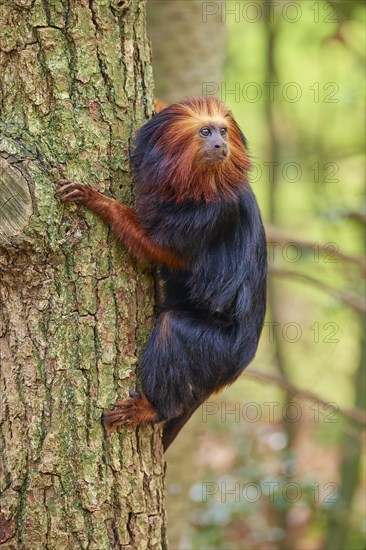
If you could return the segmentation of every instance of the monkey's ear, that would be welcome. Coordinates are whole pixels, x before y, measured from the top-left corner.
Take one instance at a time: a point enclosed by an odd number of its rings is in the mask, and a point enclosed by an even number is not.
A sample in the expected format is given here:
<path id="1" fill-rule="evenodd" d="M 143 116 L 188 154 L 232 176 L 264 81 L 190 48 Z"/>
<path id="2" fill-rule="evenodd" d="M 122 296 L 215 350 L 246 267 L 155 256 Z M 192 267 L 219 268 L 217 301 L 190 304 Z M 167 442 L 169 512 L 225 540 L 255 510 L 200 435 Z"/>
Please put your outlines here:
<path id="1" fill-rule="evenodd" d="M 245 148 L 247 149 L 248 147 L 248 142 L 242 131 L 238 125 L 237 125 L 239 133 L 241 140 L 243 143 Z"/>
<path id="2" fill-rule="evenodd" d="M 248 142 L 241 129 L 230 111 L 229 111 L 227 116 L 229 117 L 229 129 L 231 125 L 234 131 L 234 132 L 240 140 L 244 146 L 245 149 L 248 149 Z"/>

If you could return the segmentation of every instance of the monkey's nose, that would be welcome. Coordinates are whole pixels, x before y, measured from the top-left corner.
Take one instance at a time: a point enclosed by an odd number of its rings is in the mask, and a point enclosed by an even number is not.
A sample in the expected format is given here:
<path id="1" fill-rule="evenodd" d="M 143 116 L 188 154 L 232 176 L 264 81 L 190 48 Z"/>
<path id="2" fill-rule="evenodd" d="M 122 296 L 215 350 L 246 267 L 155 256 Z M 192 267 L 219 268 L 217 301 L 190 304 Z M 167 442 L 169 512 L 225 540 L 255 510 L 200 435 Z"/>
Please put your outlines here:
<path id="1" fill-rule="evenodd" d="M 221 151 L 219 152 L 225 156 L 227 156 L 227 146 L 225 142 L 221 143 L 219 143 L 215 144 L 214 148 Z"/>
<path id="2" fill-rule="evenodd" d="M 217 152 L 217 154 L 219 154 L 225 157 L 227 157 L 227 147 L 226 143 L 215 143 L 215 149 Z"/>

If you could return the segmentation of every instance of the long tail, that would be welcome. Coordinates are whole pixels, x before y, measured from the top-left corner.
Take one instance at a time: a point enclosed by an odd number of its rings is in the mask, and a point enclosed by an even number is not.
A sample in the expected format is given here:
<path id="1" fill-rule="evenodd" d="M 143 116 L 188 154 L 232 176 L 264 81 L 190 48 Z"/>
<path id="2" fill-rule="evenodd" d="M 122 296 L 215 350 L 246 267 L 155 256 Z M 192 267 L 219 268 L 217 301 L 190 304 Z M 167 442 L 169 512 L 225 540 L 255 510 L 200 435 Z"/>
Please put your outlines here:
<path id="1" fill-rule="evenodd" d="M 193 414 L 199 407 L 202 403 L 202 401 L 198 401 L 192 408 L 185 412 L 180 416 L 172 419 L 167 422 L 164 428 L 163 433 L 163 446 L 165 452 L 174 440 L 180 431 Z"/>

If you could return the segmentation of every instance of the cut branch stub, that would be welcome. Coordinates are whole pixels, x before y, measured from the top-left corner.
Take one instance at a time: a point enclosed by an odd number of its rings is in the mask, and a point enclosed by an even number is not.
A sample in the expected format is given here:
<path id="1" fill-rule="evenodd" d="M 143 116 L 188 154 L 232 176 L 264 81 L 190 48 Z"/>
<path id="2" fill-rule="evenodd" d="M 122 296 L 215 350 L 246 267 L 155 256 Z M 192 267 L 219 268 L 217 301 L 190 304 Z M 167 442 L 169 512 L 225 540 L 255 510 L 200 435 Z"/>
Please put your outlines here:
<path id="1" fill-rule="evenodd" d="M 10 237 L 20 234 L 24 228 L 28 225 L 29 219 L 33 212 L 31 196 L 28 183 L 19 170 L 2 158 L 0 158 L 0 236 Z"/>

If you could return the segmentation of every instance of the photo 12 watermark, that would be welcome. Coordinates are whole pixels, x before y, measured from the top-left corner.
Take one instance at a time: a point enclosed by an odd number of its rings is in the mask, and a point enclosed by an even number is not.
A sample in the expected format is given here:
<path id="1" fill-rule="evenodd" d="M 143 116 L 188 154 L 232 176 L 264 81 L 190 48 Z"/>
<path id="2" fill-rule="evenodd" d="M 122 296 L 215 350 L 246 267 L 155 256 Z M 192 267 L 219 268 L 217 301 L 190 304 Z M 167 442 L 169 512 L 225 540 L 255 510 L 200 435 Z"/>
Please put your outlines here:
<path id="1" fill-rule="evenodd" d="M 282 483 L 274 480 L 267 480 L 259 483 L 254 481 L 243 483 L 232 481 L 225 481 L 219 482 L 207 481 L 202 483 L 201 492 L 201 502 L 205 503 L 214 498 L 222 503 L 234 502 L 237 503 L 241 502 L 254 503 L 264 500 L 274 503 L 279 497 L 283 500 L 293 505 L 306 497 L 309 501 L 309 497 L 315 504 L 322 503 L 329 505 L 339 503 L 339 486 L 334 482 L 329 482 L 321 484 L 317 482 L 307 486 L 306 488 L 299 483 L 292 481 Z"/>
<path id="2" fill-rule="evenodd" d="M 274 423 L 283 420 L 290 423 L 294 423 L 298 422 L 302 419 L 304 414 L 308 417 L 311 416 L 314 423 L 334 424 L 339 422 L 338 415 L 339 407 L 335 402 L 321 403 L 315 402 L 304 407 L 304 404 L 293 401 L 283 404 L 277 401 L 269 401 L 261 403 L 251 401 L 244 403 L 238 401 L 229 403 L 224 402 L 206 401 L 201 405 L 201 419 L 203 423 L 207 423 L 209 419 L 213 417 L 222 423 L 230 422 L 235 423 L 247 422 L 252 424 L 264 420 L 267 422 Z"/>
<path id="3" fill-rule="evenodd" d="M 271 23 L 281 20 L 286 23 L 293 24 L 297 23 L 306 17 L 314 23 L 323 23 L 336 24 L 340 21 L 339 6 L 336 2 L 325 2 L 318 0 L 302 0 L 301 2 L 291 1 L 284 2 L 280 0 L 262 1 L 258 0 L 256 1 L 243 0 L 230 2 L 222 1 L 202 1 L 202 23 L 207 23 L 209 19 L 214 17 L 219 19 L 222 23 L 233 22 L 237 24 L 244 23 L 256 23 L 265 20 Z"/>
<path id="4" fill-rule="evenodd" d="M 278 81 L 260 82 L 251 81 L 249 82 L 236 82 L 229 85 L 225 82 L 202 82 L 202 96 L 206 98 L 212 96 L 219 97 L 224 103 L 228 101 L 239 103 L 243 101 L 247 103 L 256 103 L 263 100 L 267 103 L 273 103 L 280 99 L 288 103 L 297 103 L 303 98 L 316 104 L 323 103 L 339 103 L 339 97 L 340 87 L 335 81 L 327 82 L 314 82 L 308 86 L 292 81 L 283 83 Z"/>
<path id="5" fill-rule="evenodd" d="M 321 244 L 317 242 L 311 243 L 302 243 L 294 241 L 286 242 L 280 242 L 273 240 L 267 242 L 267 260 L 269 264 L 279 261 L 292 264 L 296 264 L 305 259 L 307 263 L 311 262 L 316 264 L 320 263 L 329 264 L 339 263 L 340 259 L 338 255 L 339 249 L 338 243 L 332 242 Z M 257 260 L 255 247 L 251 247 L 252 254 L 249 255 L 254 261 Z"/>
<path id="6" fill-rule="evenodd" d="M 308 342 L 311 341 L 316 344 L 319 343 L 339 344 L 339 340 L 336 336 L 339 332 L 340 329 L 338 324 L 330 321 L 323 324 L 316 322 L 306 327 L 302 327 L 299 323 L 291 321 L 292 322 L 282 323 L 274 321 L 264 321 L 262 336 L 269 344 L 274 343 L 277 335 L 280 335 L 285 342 L 292 343 L 297 343 L 303 339 Z"/>
<path id="7" fill-rule="evenodd" d="M 322 163 L 315 161 L 308 164 L 301 164 L 296 161 L 281 162 L 277 161 L 264 161 L 260 164 L 252 159 L 250 171 L 250 180 L 252 184 L 260 183 L 265 184 L 267 183 L 272 184 L 280 176 L 283 182 L 295 184 L 301 181 L 326 184 L 335 184 L 339 183 L 339 179 L 337 175 L 339 171 L 339 164 L 331 161 Z"/>

